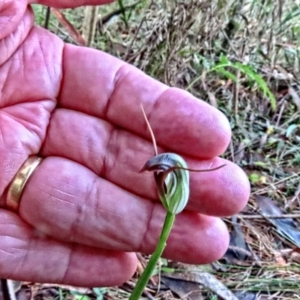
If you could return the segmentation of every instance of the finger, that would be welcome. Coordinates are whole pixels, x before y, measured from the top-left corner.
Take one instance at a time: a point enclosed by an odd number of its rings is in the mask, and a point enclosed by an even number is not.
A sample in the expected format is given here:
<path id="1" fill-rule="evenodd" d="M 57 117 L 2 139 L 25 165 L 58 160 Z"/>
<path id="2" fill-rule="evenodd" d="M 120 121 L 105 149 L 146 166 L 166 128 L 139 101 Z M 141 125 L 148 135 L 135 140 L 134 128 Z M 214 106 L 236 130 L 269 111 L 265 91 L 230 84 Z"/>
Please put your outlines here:
<path id="1" fill-rule="evenodd" d="M 64 84 L 61 91 L 59 102 L 62 107 L 80 111 L 109 121 L 118 126 L 150 139 L 140 106 L 142 102 L 159 145 L 177 152 L 191 156 L 209 158 L 219 155 L 225 150 L 229 142 L 231 133 L 229 123 L 222 113 L 206 103 L 195 98 L 188 93 L 178 89 L 168 87 L 151 78 L 135 68 L 109 55 L 99 51 L 66 45 L 64 59 Z"/>
<path id="2" fill-rule="evenodd" d="M 120 285 L 132 276 L 136 268 L 136 259 L 135 254 L 107 251 L 87 246 L 80 245 L 73 243 L 66 243 L 57 241 L 39 233 L 22 220 L 16 215 L 8 211 L 0 210 L 0 237 L 1 241 L 0 246 L 0 274 L 1 278 L 9 278 L 18 280 L 76 285 L 91 287 L 98 286 L 103 286 Z"/>
<path id="3" fill-rule="evenodd" d="M 5 53 L 10 53 L 10 48 L 13 47 L 15 48 L 18 45 L 14 45 L 14 43 L 7 43 L 12 42 L 14 38 L 17 40 L 21 37 L 27 35 L 26 28 L 27 30 L 27 24 L 23 24 L 23 27 L 15 32 L 16 29 L 21 20 L 24 16 L 26 10 L 27 4 L 25 0 L 18 0 L 20 1 L 13 0 L 8 1 L 1 1 L 0 4 L 0 45 L 1 49 L 0 64 L 7 59 Z M 12 33 L 13 31 L 15 35 L 8 40 L 1 40 L 5 37 Z M 28 22 L 28 10 L 26 13 L 27 17 L 24 18 L 25 23 Z M 25 28 L 25 34 L 20 30 Z M 31 21 L 33 21 L 32 14 L 31 15 Z"/>
<path id="4" fill-rule="evenodd" d="M 121 130 L 102 120 L 77 112 L 64 109 L 57 109 L 52 117 L 42 152 L 43 156 L 61 156 L 77 162 L 126 190 L 152 200 L 157 200 L 157 192 L 152 173 L 139 173 L 146 161 L 153 156 L 153 147 L 151 143 L 128 132 Z M 206 161 L 199 161 L 187 158 L 189 168 L 200 170 L 206 170 L 226 164 L 223 168 L 209 172 L 190 172 L 191 178 L 191 196 L 187 207 L 198 212 L 216 216 L 228 216 L 236 213 L 244 207 L 249 197 L 250 187 L 247 177 L 241 169 L 231 162 L 218 158 Z"/>
<path id="5" fill-rule="evenodd" d="M 20 0 L 14 1 L 5 1 L 10 9 L 8 9 L 9 16 L 8 29 L 4 29 L 6 36 L 0 42 L 0 61 L 6 63 L 0 66 L 0 70 L 2 75 L 5 80 L 0 81 L 1 100 L 0 105 L 3 107 L 22 103 L 44 100 L 51 100 L 55 102 L 60 89 L 62 78 L 62 60 L 64 43 L 60 38 L 44 29 L 39 27 L 33 27 L 33 17 L 32 10 L 28 9 L 24 11 L 24 4 L 19 7 L 19 3 L 25 2 Z M 2 16 L 1 5 L 0 3 L 0 27 L 2 19 L 6 20 L 7 16 Z M 2 31 L 0 30 L 0 36 L 2 36 Z"/>
<path id="6" fill-rule="evenodd" d="M 56 105 L 56 97 L 59 92 L 61 81 L 61 62 L 63 46 L 63 42 L 57 37 L 40 28 L 32 28 L 33 16 L 31 9 L 26 9 L 28 2 L 24 0 L 13 1 L 9 0 L 0 2 L 0 72 L 1 76 L 0 83 L 0 154 L 0 168 L 1 172 L 0 183 L 0 195 L 1 195 L 22 164 L 30 155 L 38 153 L 45 135 L 51 113 Z"/>
<path id="7" fill-rule="evenodd" d="M 46 158 L 32 176 L 24 191 L 19 212 L 22 218 L 36 228 L 49 235 L 64 241 L 77 242 L 106 249 L 152 253 L 155 248 L 162 227 L 165 211 L 160 204 L 145 200 L 117 187 L 103 179 L 98 177 L 91 171 L 75 163 L 59 158 Z M 190 212 L 183 212 L 177 219 L 169 241 L 165 257 L 191 263 L 205 263 L 213 261 L 223 255 L 228 243 L 228 234 L 225 226 L 220 219 L 204 216 Z M 193 249 L 189 256 L 185 254 Z"/>
<path id="8" fill-rule="evenodd" d="M 0 181 L 0 198 L 3 194 L 3 193 L 18 171 L 24 162 L 30 155 L 38 153 L 41 147 L 43 138 L 45 138 L 48 121 L 51 115 L 51 112 L 56 105 L 51 101 L 40 101 L 33 103 L 25 103 L 17 105 L 11 105 L 0 110 L 0 168 L 1 172 Z"/>
<path id="9" fill-rule="evenodd" d="M 78 1 L 70 0 L 29 0 L 29 2 L 27 3 L 32 4 L 37 3 L 53 7 L 60 8 L 73 8 L 86 5 L 98 5 L 110 3 L 115 1 L 113 0 L 76 0 Z"/>

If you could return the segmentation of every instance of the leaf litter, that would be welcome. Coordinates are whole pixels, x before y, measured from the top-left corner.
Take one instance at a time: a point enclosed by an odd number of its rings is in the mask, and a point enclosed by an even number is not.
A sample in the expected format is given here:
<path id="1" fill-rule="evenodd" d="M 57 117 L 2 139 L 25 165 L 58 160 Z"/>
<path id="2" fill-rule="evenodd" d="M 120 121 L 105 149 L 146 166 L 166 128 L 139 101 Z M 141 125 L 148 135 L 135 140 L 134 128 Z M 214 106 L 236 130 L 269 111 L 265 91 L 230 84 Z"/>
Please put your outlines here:
<path id="1" fill-rule="evenodd" d="M 131 63 L 164 83 L 184 89 L 220 109 L 229 119 L 233 133 L 231 144 L 223 157 L 233 161 L 242 167 L 248 175 L 252 189 L 251 198 L 246 208 L 236 216 L 225 219 L 231 233 L 230 245 L 225 257 L 209 266 L 209 273 L 198 265 L 198 281 L 191 280 L 194 275 L 189 266 L 163 259 L 144 295 L 146 299 L 184 299 L 196 289 L 197 299 L 299 299 L 300 281 L 299 225 L 297 219 L 300 215 L 300 127 L 300 63 L 299 0 L 265 1 L 237 1 L 201 0 L 171 1 L 165 0 L 133 2 L 129 0 L 98 7 L 96 15 L 89 17 L 95 20 L 90 29 L 83 28 L 83 20 L 92 12 L 83 8 L 56 11 L 50 16 L 49 29 L 68 42 L 81 44 L 85 42 L 82 36 L 89 33 L 90 46 L 107 52 Z M 81 290 L 74 294 L 69 287 L 55 287 L 57 294 L 48 294 L 47 299 L 78 299 L 81 292 L 83 299 L 127 299 L 136 281 L 134 277 L 121 287 L 109 288 L 96 292 L 91 289 L 83 293 Z M 22 288 L 31 291 L 30 299 L 46 299 L 39 293 L 44 287 L 24 282 Z M 44 25 L 45 9 L 39 5 L 34 5 L 38 23 Z M 184 274 L 181 279 L 171 277 L 175 274 Z M 139 256 L 142 262 L 147 260 L 147 256 Z M 179 291 L 178 279 L 184 287 Z M 163 270 L 168 271 L 168 276 L 162 275 Z M 117 5 L 121 2 L 123 9 Z"/>

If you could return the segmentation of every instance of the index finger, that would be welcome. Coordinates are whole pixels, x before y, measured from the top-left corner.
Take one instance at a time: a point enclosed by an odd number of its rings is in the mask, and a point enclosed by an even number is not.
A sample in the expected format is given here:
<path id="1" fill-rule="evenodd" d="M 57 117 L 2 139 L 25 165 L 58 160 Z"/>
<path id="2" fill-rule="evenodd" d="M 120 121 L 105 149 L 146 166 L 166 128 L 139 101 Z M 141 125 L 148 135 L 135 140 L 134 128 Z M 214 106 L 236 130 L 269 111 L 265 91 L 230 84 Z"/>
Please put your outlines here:
<path id="1" fill-rule="evenodd" d="M 224 152 L 230 140 L 231 134 L 230 126 L 227 119 L 220 111 L 182 90 L 175 88 L 170 88 L 148 76 L 136 68 L 114 57 L 97 50 L 83 48 L 70 45 L 65 45 L 63 65 L 64 77 L 59 103 L 62 107 L 77 110 L 107 120 L 115 125 L 150 139 L 140 106 L 141 102 L 144 107 L 158 144 L 167 149 L 198 158 L 209 158 L 219 155 Z"/>

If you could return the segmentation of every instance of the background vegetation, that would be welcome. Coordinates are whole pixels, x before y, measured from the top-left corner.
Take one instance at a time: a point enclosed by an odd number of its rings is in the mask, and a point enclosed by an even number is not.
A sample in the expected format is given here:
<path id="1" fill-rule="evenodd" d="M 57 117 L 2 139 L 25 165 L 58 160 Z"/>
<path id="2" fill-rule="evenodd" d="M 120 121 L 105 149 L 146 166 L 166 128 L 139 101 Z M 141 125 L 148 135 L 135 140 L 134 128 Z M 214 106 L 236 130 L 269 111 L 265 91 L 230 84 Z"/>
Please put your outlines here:
<path id="1" fill-rule="evenodd" d="M 163 260 L 145 296 L 151 299 L 174 299 L 187 294 L 192 299 L 299 299 L 300 283 L 300 233 L 297 221 L 300 215 L 300 99 L 299 95 L 300 89 L 300 0 L 157 0 L 119 1 L 113 4 L 94 8 L 82 8 L 70 10 L 52 10 L 48 22 L 46 8 L 38 5 L 34 7 L 38 24 L 47 27 L 67 42 L 88 46 L 103 50 L 132 64 L 166 84 L 182 88 L 223 111 L 230 121 L 233 133 L 232 143 L 224 156 L 238 164 L 247 172 L 252 185 L 252 192 L 249 204 L 242 213 L 226 221 L 232 232 L 231 246 L 224 258 L 217 263 L 207 266 L 188 266 Z M 51 294 L 48 287 L 43 286 L 36 290 L 35 297 L 43 297 L 87 299 L 126 299 L 135 283 L 133 279 L 122 287 L 84 291 L 76 289 L 59 287 Z M 185 275 L 190 273 L 197 274 L 197 280 Z M 141 268 L 147 258 L 140 256 Z M 162 271 L 168 271 L 167 277 L 160 277 Z M 179 282 L 184 286 L 183 291 L 178 291 Z M 191 288 L 189 282 L 198 283 Z M 178 277 L 179 270 L 183 277 Z M 197 292 L 196 297 L 191 291 Z"/>

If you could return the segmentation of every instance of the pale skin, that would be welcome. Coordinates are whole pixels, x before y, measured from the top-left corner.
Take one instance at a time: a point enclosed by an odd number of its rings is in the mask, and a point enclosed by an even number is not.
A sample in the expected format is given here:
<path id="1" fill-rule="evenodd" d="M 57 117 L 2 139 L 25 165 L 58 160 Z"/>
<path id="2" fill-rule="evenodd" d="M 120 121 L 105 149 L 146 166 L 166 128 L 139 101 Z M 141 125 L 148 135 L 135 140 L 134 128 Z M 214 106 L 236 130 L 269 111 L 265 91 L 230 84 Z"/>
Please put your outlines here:
<path id="1" fill-rule="evenodd" d="M 132 276 L 137 266 L 136 252 L 152 253 L 155 248 L 164 218 L 165 212 L 158 199 L 152 173 L 138 173 L 143 165 L 153 154 L 153 147 L 140 107 L 142 102 L 156 137 L 160 152 L 170 151 L 183 155 L 191 169 L 203 169 L 227 163 L 225 167 L 212 172 L 200 173 L 191 173 L 191 197 L 186 210 L 178 216 L 163 256 L 170 259 L 195 264 L 211 262 L 221 257 L 227 249 L 229 239 L 226 227 L 219 217 L 232 215 L 240 211 L 248 200 L 250 189 L 246 175 L 237 165 L 217 157 L 224 152 L 230 141 L 231 133 L 229 124 L 225 116 L 216 109 L 181 90 L 169 87 L 147 76 L 135 68 L 103 52 L 64 44 L 58 37 L 43 29 L 33 26 L 34 17 L 28 4 L 35 2 L 56 7 L 72 7 L 80 5 L 102 4 L 106 1 L 47 0 L 43 1 L 13 0 L 0 0 L 0 218 L 0 277 L 37 282 L 51 282 L 85 286 L 104 286 L 121 284 Z M 28 156 L 38 154 L 45 158 L 26 185 L 18 214 L 5 208 L 6 190 L 13 177 Z"/>

